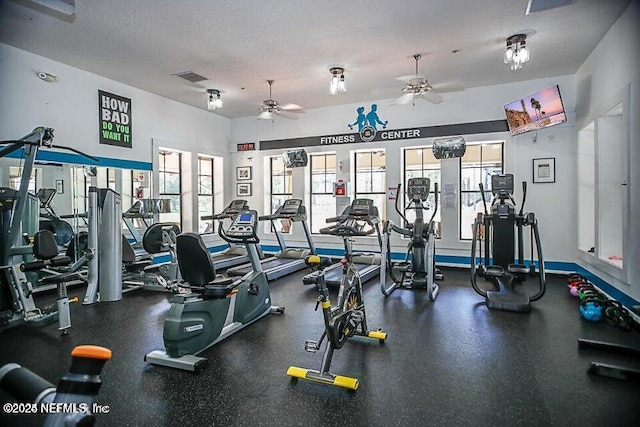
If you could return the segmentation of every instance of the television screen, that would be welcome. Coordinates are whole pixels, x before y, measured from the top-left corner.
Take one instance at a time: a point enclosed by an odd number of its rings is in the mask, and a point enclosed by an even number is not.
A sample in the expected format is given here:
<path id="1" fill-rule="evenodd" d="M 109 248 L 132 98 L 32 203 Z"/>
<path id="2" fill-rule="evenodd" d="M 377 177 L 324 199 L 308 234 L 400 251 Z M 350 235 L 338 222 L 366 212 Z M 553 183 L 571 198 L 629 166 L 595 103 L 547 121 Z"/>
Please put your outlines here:
<path id="1" fill-rule="evenodd" d="M 299 149 L 297 150 L 285 151 L 282 156 L 285 166 L 285 167 L 292 168 L 299 167 L 303 167 L 307 166 L 308 160 L 307 152 L 303 149 Z"/>
<path id="2" fill-rule="evenodd" d="M 512 102 L 504 106 L 505 112 L 510 130 L 513 136 L 566 122 L 566 117 L 558 85 L 555 85 Z"/>

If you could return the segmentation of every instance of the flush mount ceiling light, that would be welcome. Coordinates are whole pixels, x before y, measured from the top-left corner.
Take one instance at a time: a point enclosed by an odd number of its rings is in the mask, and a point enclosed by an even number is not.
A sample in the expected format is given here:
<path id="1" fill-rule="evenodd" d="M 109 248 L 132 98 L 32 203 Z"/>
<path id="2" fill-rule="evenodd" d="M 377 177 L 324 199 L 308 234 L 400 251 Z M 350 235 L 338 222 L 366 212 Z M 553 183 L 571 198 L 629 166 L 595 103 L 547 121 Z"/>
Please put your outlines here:
<path id="1" fill-rule="evenodd" d="M 209 95 L 207 102 L 207 106 L 208 110 L 214 110 L 222 107 L 221 95 L 221 91 L 220 91 L 216 89 L 207 89 L 207 92 Z"/>
<path id="2" fill-rule="evenodd" d="M 526 34 L 516 34 L 506 38 L 506 47 L 504 57 L 504 63 L 509 64 L 511 70 L 517 70 L 521 69 L 523 64 L 529 61 L 530 55 L 529 50 L 526 45 Z"/>
<path id="3" fill-rule="evenodd" d="M 330 84 L 330 94 L 333 95 L 346 92 L 346 86 L 344 74 L 344 68 L 336 66 L 329 69 L 332 76 Z"/>

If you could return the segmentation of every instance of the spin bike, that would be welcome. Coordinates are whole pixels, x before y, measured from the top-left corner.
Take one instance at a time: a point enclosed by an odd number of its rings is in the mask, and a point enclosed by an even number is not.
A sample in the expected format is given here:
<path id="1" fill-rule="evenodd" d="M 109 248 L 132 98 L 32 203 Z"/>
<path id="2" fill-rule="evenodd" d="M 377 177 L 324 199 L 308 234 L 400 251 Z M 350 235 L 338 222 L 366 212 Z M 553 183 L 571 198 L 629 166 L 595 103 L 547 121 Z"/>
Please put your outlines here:
<path id="1" fill-rule="evenodd" d="M 270 313 L 282 314 L 285 307 L 271 306 L 270 291 L 257 251 L 258 238 L 257 233 L 258 216 L 255 210 L 243 210 L 235 217 L 227 231 L 220 224 L 218 234 L 229 243 L 241 243 L 246 246 L 253 270 L 238 280 L 217 275 L 213 261 L 200 235 L 196 233 L 182 233 L 177 238 L 177 253 L 178 263 L 184 282 L 180 287 L 192 290 L 191 294 L 174 296 L 164 325 L 163 338 L 166 351 L 152 351 L 145 356 L 145 361 L 154 364 L 197 372 L 204 369 L 207 359 L 195 355 L 199 353 Z"/>
<path id="2" fill-rule="evenodd" d="M 541 298 L 546 291 L 544 262 L 537 221 L 534 212 L 523 213 L 527 190 L 526 181 L 522 182 L 523 198 L 519 213 L 515 212 L 515 202 L 512 197 L 514 189 L 514 174 L 492 175 L 491 180 L 493 200 L 488 212 L 483 184 L 479 184 L 485 214 L 479 212 L 473 226 L 473 237 L 471 247 L 471 281 L 473 289 L 485 298 L 487 308 L 525 313 L 530 311 L 530 303 Z M 539 267 L 538 278 L 538 291 L 533 295 L 517 292 L 514 285 L 525 280 L 527 275 L 536 275 L 533 246 L 535 242 Z M 525 227 L 530 227 L 531 235 L 531 259 L 529 265 L 524 264 L 524 244 L 523 231 Z M 476 265 L 476 248 L 482 226 L 484 230 L 484 256 L 482 265 Z M 484 290 L 477 285 L 477 274 L 493 281 L 497 290 Z M 517 245 L 517 261 L 515 249 Z"/>
<path id="3" fill-rule="evenodd" d="M 380 274 L 381 292 L 388 297 L 396 288 L 425 289 L 431 301 L 435 300 L 439 292 L 439 286 L 434 283 L 434 279 L 442 280 L 442 275 L 435 266 L 435 225 L 434 218 L 437 212 L 438 204 L 438 183 L 434 184 L 435 196 L 434 210 L 428 223 L 424 221 L 423 210 L 427 209 L 424 203 L 428 198 L 430 190 L 430 178 L 412 178 L 408 180 L 407 194 L 411 200 L 405 210 L 415 210 L 416 216 L 414 223 L 410 223 L 398 207 L 401 186 L 399 182 L 396 197 L 395 209 L 404 221 L 405 227 L 399 227 L 389 220 L 385 224 L 383 231 L 383 261 Z M 394 263 L 391 259 L 390 237 L 392 231 L 405 236 L 410 239 L 406 256 L 404 261 Z M 393 282 L 390 286 L 386 284 L 387 269 Z"/>
<path id="4" fill-rule="evenodd" d="M 307 285 L 314 284 L 320 292 L 315 309 L 322 308 L 325 329 L 318 341 L 305 341 L 305 350 L 309 352 L 317 352 L 326 338 L 327 342 L 320 370 L 314 370 L 291 366 L 286 372 L 294 382 L 300 378 L 325 384 L 356 390 L 359 384 L 359 379 L 329 373 L 334 351 L 340 349 L 350 337 L 357 336 L 375 339 L 384 344 L 387 334 L 380 329 L 374 331 L 368 330 L 361 281 L 357 269 L 352 262 L 351 241 L 353 237 L 370 235 L 376 232 L 375 226 L 378 222 L 377 209 L 373 205 L 373 201 L 368 199 L 355 200 L 353 206 L 364 207 L 369 212 L 365 215 L 349 215 L 333 218 L 328 218 L 327 222 L 339 221 L 334 225 L 321 229 L 319 233 L 334 235 L 342 238 L 345 246 L 345 256 L 342 262 L 343 273 L 338 292 L 337 305 L 332 307 L 324 274 L 325 268 L 331 265 L 331 260 L 314 255 L 307 257 L 306 264 L 317 273 L 304 276 L 303 283 Z M 358 221 L 364 221 L 371 228 L 367 231 L 363 231 L 363 226 L 358 225 Z"/>

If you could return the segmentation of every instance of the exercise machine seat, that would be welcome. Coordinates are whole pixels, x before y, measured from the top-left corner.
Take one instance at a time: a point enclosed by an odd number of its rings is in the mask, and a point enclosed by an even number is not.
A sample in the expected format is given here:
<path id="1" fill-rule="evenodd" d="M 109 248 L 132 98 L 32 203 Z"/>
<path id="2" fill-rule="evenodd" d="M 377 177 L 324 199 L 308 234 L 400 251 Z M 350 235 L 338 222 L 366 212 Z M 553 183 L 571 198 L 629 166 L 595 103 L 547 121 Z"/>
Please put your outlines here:
<path id="1" fill-rule="evenodd" d="M 34 236 L 33 249 L 34 257 L 39 260 L 54 260 L 56 261 L 51 263 L 58 266 L 67 265 L 71 262 L 71 258 L 64 256 L 58 256 L 58 247 L 53 233 L 48 230 L 39 230 Z M 63 283 L 80 278 L 77 272 L 71 272 L 73 273 L 59 274 L 43 277 L 39 282 L 44 285 Z"/>
<path id="2" fill-rule="evenodd" d="M 205 286 L 205 295 L 214 297 L 227 295 L 234 288 L 234 283 L 233 279 L 224 277 L 216 274 L 215 266 L 209 252 L 200 235 L 196 233 L 183 233 L 177 236 L 176 246 L 178 263 L 183 280 L 193 286 Z"/>
<path id="3" fill-rule="evenodd" d="M 152 264 L 150 257 L 141 259 L 137 259 L 134 251 L 131 245 L 127 239 L 123 234 L 122 237 L 122 262 L 127 272 L 139 272 L 148 266 Z"/>
<path id="4" fill-rule="evenodd" d="M 164 240 L 164 233 L 167 233 L 167 237 L 172 240 L 172 236 L 180 235 L 181 231 L 178 225 L 174 223 L 157 223 L 150 226 L 144 233 L 142 244 L 145 251 L 150 254 L 154 254 L 171 250 L 171 245 L 176 243 L 172 241 Z"/>

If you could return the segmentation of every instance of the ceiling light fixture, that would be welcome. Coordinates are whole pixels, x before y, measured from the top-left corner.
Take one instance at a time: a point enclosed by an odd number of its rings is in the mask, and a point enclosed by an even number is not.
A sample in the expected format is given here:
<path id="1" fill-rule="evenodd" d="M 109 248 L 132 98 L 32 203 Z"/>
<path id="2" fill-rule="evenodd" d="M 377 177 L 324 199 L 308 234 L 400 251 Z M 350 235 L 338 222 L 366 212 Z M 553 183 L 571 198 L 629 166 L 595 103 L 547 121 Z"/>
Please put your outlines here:
<path id="1" fill-rule="evenodd" d="M 222 107 L 222 103 L 220 93 L 221 95 L 221 91 L 214 89 L 207 89 L 207 91 L 209 95 L 207 103 L 207 106 L 208 110 L 214 110 Z"/>
<path id="2" fill-rule="evenodd" d="M 346 93 L 346 86 L 344 74 L 344 67 L 333 67 L 329 69 L 329 70 L 332 75 L 330 86 L 330 95 L 336 95 L 339 93 Z"/>
<path id="3" fill-rule="evenodd" d="M 516 34 L 506 38 L 506 48 L 504 56 L 504 64 L 510 64 L 510 70 L 517 70 L 522 68 L 522 64 L 528 62 L 530 57 L 529 50 L 526 45 L 526 34 Z"/>

